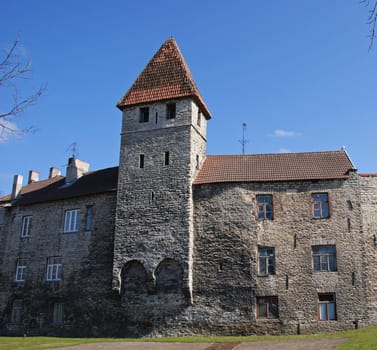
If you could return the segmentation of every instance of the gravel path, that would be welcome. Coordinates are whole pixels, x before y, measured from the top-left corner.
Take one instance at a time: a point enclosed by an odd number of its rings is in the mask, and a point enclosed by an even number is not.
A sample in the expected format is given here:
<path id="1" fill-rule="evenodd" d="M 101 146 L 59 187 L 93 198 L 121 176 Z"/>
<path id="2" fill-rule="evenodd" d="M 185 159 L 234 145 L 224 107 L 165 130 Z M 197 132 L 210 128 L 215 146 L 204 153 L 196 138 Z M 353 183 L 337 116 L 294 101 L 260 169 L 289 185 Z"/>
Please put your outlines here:
<path id="1" fill-rule="evenodd" d="M 309 339 L 305 340 L 298 340 L 279 342 L 278 341 L 268 342 L 240 343 L 168 343 L 138 342 L 116 343 L 106 343 L 88 344 L 69 347 L 60 348 L 57 350 L 140 350 L 331 350 L 345 341 L 347 339 Z"/>

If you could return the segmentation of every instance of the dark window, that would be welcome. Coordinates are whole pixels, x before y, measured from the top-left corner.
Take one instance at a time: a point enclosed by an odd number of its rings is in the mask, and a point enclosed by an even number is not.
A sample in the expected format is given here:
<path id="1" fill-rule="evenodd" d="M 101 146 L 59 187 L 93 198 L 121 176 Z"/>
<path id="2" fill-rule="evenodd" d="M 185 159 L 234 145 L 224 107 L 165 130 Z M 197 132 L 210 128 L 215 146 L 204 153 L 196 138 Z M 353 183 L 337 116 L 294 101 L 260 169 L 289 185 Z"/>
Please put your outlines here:
<path id="1" fill-rule="evenodd" d="M 59 326 L 63 324 L 64 316 L 64 304 L 62 303 L 54 303 L 53 308 L 53 323 L 55 326 Z"/>
<path id="2" fill-rule="evenodd" d="M 337 271 L 336 256 L 336 245 L 322 245 L 320 246 L 312 246 L 313 268 L 314 271 Z"/>
<path id="3" fill-rule="evenodd" d="M 257 195 L 258 213 L 258 219 L 263 220 L 272 220 L 273 218 L 273 200 L 272 195 Z"/>
<path id="4" fill-rule="evenodd" d="M 174 119 L 176 116 L 176 104 L 174 103 L 170 103 L 168 104 L 167 105 L 167 119 Z"/>
<path id="5" fill-rule="evenodd" d="M 202 114 L 200 110 L 198 110 L 197 117 L 197 126 L 199 126 L 200 128 L 201 124 L 201 118 Z"/>
<path id="6" fill-rule="evenodd" d="M 259 247 L 258 249 L 259 261 L 259 275 L 266 275 L 275 274 L 275 249 L 271 247 Z"/>
<path id="7" fill-rule="evenodd" d="M 270 296 L 266 297 L 257 297 L 257 318 L 278 318 L 279 316 L 278 301 L 278 297 L 276 296 Z"/>
<path id="8" fill-rule="evenodd" d="M 93 226 L 93 205 L 89 205 L 87 206 L 86 221 L 86 230 L 88 231 L 92 230 Z"/>
<path id="9" fill-rule="evenodd" d="M 144 154 L 140 154 L 139 157 L 139 166 L 140 168 L 144 168 Z"/>
<path id="10" fill-rule="evenodd" d="M 15 299 L 13 302 L 12 308 L 11 319 L 11 323 L 18 324 L 20 324 L 22 321 L 22 317 L 23 301 L 19 299 Z"/>
<path id="11" fill-rule="evenodd" d="M 324 294 L 320 293 L 322 294 L 318 294 L 318 319 L 322 321 L 329 320 L 337 320 L 336 311 L 335 293 Z"/>
<path id="12" fill-rule="evenodd" d="M 149 122 L 149 107 L 142 107 L 144 108 L 140 108 L 140 123 L 144 123 Z"/>
<path id="13" fill-rule="evenodd" d="M 198 170 L 200 166 L 200 159 L 199 155 L 196 155 L 196 169 Z"/>
<path id="14" fill-rule="evenodd" d="M 328 194 L 326 193 L 313 193 L 312 196 L 312 212 L 313 218 L 321 219 L 324 218 L 328 218 L 329 216 L 329 207 Z"/>
<path id="15" fill-rule="evenodd" d="M 169 151 L 166 151 L 165 154 L 164 163 L 165 165 L 169 165 L 170 161 L 170 156 Z"/>

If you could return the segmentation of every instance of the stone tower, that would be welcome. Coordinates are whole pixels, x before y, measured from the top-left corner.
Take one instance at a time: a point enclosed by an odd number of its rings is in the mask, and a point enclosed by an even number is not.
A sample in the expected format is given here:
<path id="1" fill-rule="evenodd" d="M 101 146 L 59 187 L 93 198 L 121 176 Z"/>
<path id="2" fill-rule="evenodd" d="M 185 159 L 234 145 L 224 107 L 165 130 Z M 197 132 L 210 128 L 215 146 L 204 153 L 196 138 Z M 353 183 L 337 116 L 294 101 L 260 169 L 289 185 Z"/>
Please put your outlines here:
<path id="1" fill-rule="evenodd" d="M 170 300 L 180 303 L 190 303 L 192 299 L 193 206 L 192 183 L 205 158 L 206 150 L 206 123 L 211 117 L 185 61 L 174 39 L 170 37 L 153 57 L 117 106 L 123 113 L 120 156 L 113 271 L 113 288 L 121 293 L 125 306 L 134 303 L 140 305 L 166 303 Z M 170 299 L 165 295 L 176 295 Z"/>

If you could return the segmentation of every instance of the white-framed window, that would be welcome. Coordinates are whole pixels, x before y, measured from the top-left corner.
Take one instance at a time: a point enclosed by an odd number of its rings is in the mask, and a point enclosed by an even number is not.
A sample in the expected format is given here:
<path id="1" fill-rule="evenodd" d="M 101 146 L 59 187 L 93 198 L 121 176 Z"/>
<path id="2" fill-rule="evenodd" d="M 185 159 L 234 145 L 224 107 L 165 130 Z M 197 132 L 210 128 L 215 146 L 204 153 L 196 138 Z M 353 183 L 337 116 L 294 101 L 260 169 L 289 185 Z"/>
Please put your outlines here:
<path id="1" fill-rule="evenodd" d="M 80 211 L 79 209 L 75 209 L 73 210 L 69 210 L 65 211 L 64 228 L 64 232 L 66 233 L 79 231 L 80 223 Z"/>
<path id="2" fill-rule="evenodd" d="M 26 216 L 25 215 L 22 219 L 21 236 L 22 237 L 28 237 L 31 235 L 32 221 L 32 216 L 30 215 Z"/>
<path id="3" fill-rule="evenodd" d="M 20 324 L 22 321 L 22 315 L 23 301 L 20 299 L 15 299 L 13 302 L 11 316 L 11 323 L 18 324 Z"/>
<path id="4" fill-rule="evenodd" d="M 59 326 L 63 324 L 64 316 L 64 304 L 62 303 L 54 303 L 53 308 L 53 324 L 57 326 Z"/>
<path id="5" fill-rule="evenodd" d="M 61 280 L 62 266 L 62 257 L 48 257 L 47 259 L 46 274 L 46 281 L 57 281 Z"/>
<path id="6" fill-rule="evenodd" d="M 24 282 L 26 278 L 26 270 L 27 268 L 26 263 L 26 259 L 18 259 L 17 264 L 15 276 L 15 281 L 18 282 Z"/>

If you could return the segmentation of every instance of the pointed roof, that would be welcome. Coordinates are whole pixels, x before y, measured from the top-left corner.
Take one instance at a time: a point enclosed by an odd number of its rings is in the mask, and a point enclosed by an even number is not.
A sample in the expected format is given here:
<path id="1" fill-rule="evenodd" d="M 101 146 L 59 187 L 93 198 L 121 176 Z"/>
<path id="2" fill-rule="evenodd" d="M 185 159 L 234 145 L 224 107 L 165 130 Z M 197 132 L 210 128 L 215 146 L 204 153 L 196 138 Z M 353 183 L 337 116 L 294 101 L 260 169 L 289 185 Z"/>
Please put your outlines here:
<path id="1" fill-rule="evenodd" d="M 205 104 L 195 83 L 191 73 L 183 57 L 175 40 L 171 37 L 164 43 L 150 61 L 125 95 L 118 102 L 117 107 L 122 110 L 127 106 L 147 103 L 178 98 L 192 97 L 198 104 L 206 118 L 210 120 L 211 116 Z"/>
<path id="2" fill-rule="evenodd" d="M 291 181 L 337 179 L 348 179 L 350 171 L 356 171 L 356 170 L 346 152 L 342 151 L 334 151 L 291 153 L 267 154 L 207 156 L 205 161 L 201 169 L 194 180 L 194 184 L 224 183 L 227 182 L 256 182 L 279 181 Z"/>

